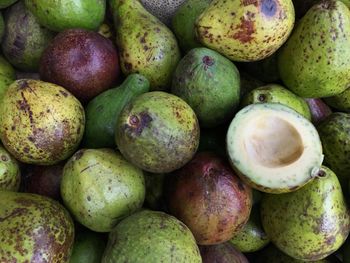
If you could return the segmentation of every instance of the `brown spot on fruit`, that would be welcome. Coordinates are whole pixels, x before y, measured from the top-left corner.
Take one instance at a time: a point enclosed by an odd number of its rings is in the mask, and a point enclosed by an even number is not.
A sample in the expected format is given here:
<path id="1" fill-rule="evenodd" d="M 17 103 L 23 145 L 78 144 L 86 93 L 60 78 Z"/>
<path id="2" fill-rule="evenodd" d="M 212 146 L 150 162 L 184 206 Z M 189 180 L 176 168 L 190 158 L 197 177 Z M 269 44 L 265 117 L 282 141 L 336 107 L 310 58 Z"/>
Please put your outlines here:
<path id="1" fill-rule="evenodd" d="M 255 38 L 252 36 L 255 32 L 255 25 L 253 20 L 251 20 L 251 18 L 246 19 L 245 17 L 241 17 L 241 23 L 235 28 L 239 30 L 233 35 L 233 38 L 238 40 L 243 43 L 247 43 L 252 41 Z"/>
<path id="2" fill-rule="evenodd" d="M 214 65 L 215 62 L 213 58 L 209 56 L 204 56 L 202 60 L 203 62 L 206 66 L 210 66 Z"/>
<path id="3" fill-rule="evenodd" d="M 264 94 L 260 94 L 258 97 L 258 101 L 263 102 L 266 100 L 266 96 Z"/>
<path id="4" fill-rule="evenodd" d="M 257 6 L 258 6 L 258 0 L 243 0 L 242 3 L 244 6 L 252 5 Z"/>

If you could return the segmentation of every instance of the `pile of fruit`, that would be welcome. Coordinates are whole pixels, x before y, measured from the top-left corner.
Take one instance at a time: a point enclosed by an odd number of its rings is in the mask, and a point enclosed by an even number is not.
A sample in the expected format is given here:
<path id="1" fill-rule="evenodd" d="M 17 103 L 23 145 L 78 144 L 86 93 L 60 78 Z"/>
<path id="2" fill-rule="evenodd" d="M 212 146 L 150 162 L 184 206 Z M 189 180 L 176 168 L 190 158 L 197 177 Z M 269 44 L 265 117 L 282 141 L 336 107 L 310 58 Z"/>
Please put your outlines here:
<path id="1" fill-rule="evenodd" d="M 7 263 L 83 263 L 226 263 L 253 263 L 350 262 L 350 215 L 348 205 L 350 194 L 350 0 L 45 0 L 0 0 L 0 140 L 0 263 Z"/>

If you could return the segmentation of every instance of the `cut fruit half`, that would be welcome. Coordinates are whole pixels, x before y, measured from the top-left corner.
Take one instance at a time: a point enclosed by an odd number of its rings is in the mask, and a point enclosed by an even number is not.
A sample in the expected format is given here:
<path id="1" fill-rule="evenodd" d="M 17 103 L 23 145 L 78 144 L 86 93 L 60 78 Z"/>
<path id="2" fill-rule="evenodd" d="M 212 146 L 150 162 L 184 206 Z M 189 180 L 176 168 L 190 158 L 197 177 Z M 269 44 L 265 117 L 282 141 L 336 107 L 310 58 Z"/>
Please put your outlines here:
<path id="1" fill-rule="evenodd" d="M 232 166 L 236 170 L 240 177 L 254 188 L 264 192 L 273 193 L 284 193 L 294 191 L 303 186 L 317 175 L 323 162 L 322 145 L 317 131 L 313 124 L 301 115 L 289 107 L 275 103 L 267 103 L 265 104 L 253 104 L 246 107 L 239 111 L 231 123 L 228 130 L 226 139 L 228 156 Z"/>

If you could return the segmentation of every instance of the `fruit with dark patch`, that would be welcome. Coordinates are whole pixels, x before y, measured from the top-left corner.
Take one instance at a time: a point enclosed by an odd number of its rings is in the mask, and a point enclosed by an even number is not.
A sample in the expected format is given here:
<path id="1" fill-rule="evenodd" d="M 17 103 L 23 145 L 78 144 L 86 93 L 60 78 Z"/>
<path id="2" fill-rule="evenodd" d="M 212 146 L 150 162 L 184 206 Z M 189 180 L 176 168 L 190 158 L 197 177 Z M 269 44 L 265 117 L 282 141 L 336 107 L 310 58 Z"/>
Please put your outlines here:
<path id="1" fill-rule="evenodd" d="M 21 180 L 21 174 L 19 165 L 15 158 L 12 157 L 4 148 L 0 146 L 0 190 L 18 191 L 20 186 Z"/>
<path id="2" fill-rule="evenodd" d="M 204 45 L 219 52 L 234 61 L 257 61 L 266 58 L 274 53 L 288 38 L 294 26 L 294 8 L 291 0 L 213 0 L 209 6 L 199 17 L 196 22 L 196 32 L 198 40 Z"/>
<path id="3" fill-rule="evenodd" d="M 350 88 L 347 88 L 346 90 L 339 94 L 331 97 L 325 98 L 325 102 L 332 107 L 336 109 L 341 111 L 350 112 Z M 350 83 L 349 84 L 350 86 Z"/>
<path id="4" fill-rule="evenodd" d="M 86 108 L 86 122 L 84 142 L 84 146 L 90 148 L 100 148 L 107 147 L 111 148 L 115 147 L 115 139 L 114 141 L 116 124 L 121 111 L 128 102 L 141 94 L 149 91 L 149 82 L 143 75 L 133 73 L 129 75 L 120 86 L 106 91 L 102 93 L 89 102 Z"/>
<path id="5" fill-rule="evenodd" d="M 169 211 L 188 226 L 195 237 L 198 244 L 203 245 L 210 245 L 222 243 L 229 240 L 242 229 L 248 220 L 252 205 L 252 193 L 251 188 L 243 183 L 235 174 L 229 164 L 219 157 L 214 154 L 207 152 L 203 152 L 196 155 L 190 162 L 180 169 L 176 171 L 171 179 L 170 187 L 167 199 Z"/>
<path id="6" fill-rule="evenodd" d="M 249 263 L 248 259 L 238 250 L 231 244 L 228 242 L 225 243 L 216 245 L 208 246 L 199 246 L 200 251 L 202 258 L 203 263 L 211 263 L 215 262 L 222 263 Z"/>
<path id="7" fill-rule="evenodd" d="M 286 254 L 294 258 L 307 261 L 313 261 L 320 260 L 325 258 L 340 248 L 345 241 L 349 233 L 350 227 L 350 222 L 349 211 L 344 199 L 342 191 L 337 176 L 330 169 L 323 167 L 315 178 L 308 184 L 297 191 L 290 193 L 278 195 L 267 194 L 263 197 L 261 205 L 261 215 L 263 227 L 273 243 Z"/>
<path id="8" fill-rule="evenodd" d="M 121 113 L 117 123 L 116 132 L 116 144 L 126 159 L 138 166 L 145 171 L 156 173 L 167 173 L 178 169 L 187 163 L 194 155 L 198 147 L 200 134 L 199 126 L 197 118 L 194 112 L 188 104 L 180 98 L 174 95 L 160 91 L 154 91 L 142 94 L 125 106 Z"/>
<path id="9" fill-rule="evenodd" d="M 57 164 L 48 166 L 44 166 L 32 165 L 27 167 L 24 176 L 24 191 L 29 193 L 33 193 L 49 197 L 56 200 L 61 200 L 60 193 L 60 187 L 61 179 L 63 174 L 63 170 L 64 162 Z"/>
<path id="10" fill-rule="evenodd" d="M 216 52 L 206 48 L 195 48 L 186 54 L 179 63 L 174 74 L 171 92 L 186 101 L 195 112 L 199 120 L 201 127 L 214 127 L 232 118 L 239 103 L 240 93 L 240 80 L 239 73 L 235 65 L 229 60 Z"/>
<path id="11" fill-rule="evenodd" d="M 3 53 L 10 63 L 17 68 L 26 71 L 34 72 L 38 70 L 40 57 L 45 49 L 53 38 L 54 34 L 49 30 L 40 25 L 35 17 L 25 6 L 23 1 L 20 1 L 9 8 L 5 14 L 5 33 L 1 45 Z"/>
<path id="12" fill-rule="evenodd" d="M 253 252 L 257 251 L 265 247 L 270 241 L 269 237 L 266 234 L 261 224 L 260 215 L 260 209 L 259 205 L 254 205 L 253 207 L 248 221 L 245 225 L 242 230 L 237 233 L 230 241 L 238 250 L 244 253 Z"/>
<path id="13" fill-rule="evenodd" d="M 0 99 L 1 101 L 10 84 L 15 81 L 16 78 L 16 74 L 14 69 L 8 61 L 2 56 L 0 56 Z"/>
<path id="14" fill-rule="evenodd" d="M 64 167 L 61 185 L 61 195 L 65 205 L 79 223 L 96 232 L 109 232 L 120 220 L 141 208 L 145 197 L 145 184 L 142 170 L 139 169 L 125 160 L 121 154 L 109 149 L 81 149 L 70 158 Z"/>
<path id="15" fill-rule="evenodd" d="M 332 114 L 332 111 L 328 105 L 320 99 L 305 99 L 308 105 L 310 110 L 312 123 L 315 125 L 317 125 L 323 121 L 330 115 Z"/>
<path id="16" fill-rule="evenodd" d="M 119 263 L 130 262 L 134 263 L 155 262 L 197 263 L 202 262 L 198 247 L 192 234 L 185 224 L 174 217 L 162 212 L 143 210 L 128 217 L 121 222 L 110 232 L 108 244 L 103 256 L 102 263 Z"/>
<path id="17" fill-rule="evenodd" d="M 350 83 L 350 11 L 345 4 L 340 1 L 330 0 L 324 0 L 314 5 L 300 21 L 290 37 L 279 53 L 278 60 L 280 75 L 287 88 L 302 97 L 309 98 L 319 98 L 333 96 L 339 94 L 349 87 Z"/>
<path id="18" fill-rule="evenodd" d="M 171 30 L 169 29 L 155 17 L 145 10 L 141 3 L 137 0 L 114 0 L 110 2 L 114 16 L 114 20 L 116 32 L 116 43 L 119 49 L 121 68 L 124 74 L 128 75 L 132 73 L 139 73 L 145 76 L 150 82 L 151 90 L 164 90 L 169 89 L 171 85 L 172 75 L 180 58 L 180 51 L 175 37 Z"/>
<path id="19" fill-rule="evenodd" d="M 0 3 L 0 9 L 3 9 L 13 4 L 19 0 L 2 0 Z"/>
<path id="20" fill-rule="evenodd" d="M 63 86 L 83 102 L 86 102 L 112 86 L 119 76 L 119 64 L 117 51 L 112 42 L 98 33 L 82 29 L 68 29 L 57 35 L 49 46 L 45 51 L 40 62 L 40 75 L 43 80 L 48 81 Z"/>
<path id="21" fill-rule="evenodd" d="M 349 174 L 350 164 L 350 114 L 346 113 L 336 112 L 331 115 L 324 121 L 318 126 L 318 131 L 322 142 L 325 159 L 325 163 L 335 172 L 339 179 L 342 185 L 344 186 L 350 178 L 350 172 Z"/>
<path id="22" fill-rule="evenodd" d="M 74 238 L 74 224 L 68 212 L 57 202 L 49 198 L 33 194 L 23 193 L 19 193 L 4 191 L 0 191 L 0 229 L 1 235 L 0 258 L 0 262 L 53 262 L 68 263 L 71 254 Z"/>
<path id="23" fill-rule="evenodd" d="M 0 137 L 3 144 L 12 155 L 21 162 L 34 164 L 47 165 L 55 164 L 69 157 L 78 147 L 84 133 L 85 117 L 84 110 L 81 104 L 73 95 L 63 88 L 57 85 L 37 80 L 22 79 L 16 81 L 10 85 L 0 105 Z"/>
<path id="24" fill-rule="evenodd" d="M 62 31 L 71 28 L 81 28 L 91 30 L 96 30 L 103 21 L 106 9 L 106 1 L 102 0 L 57 0 L 53 1 L 41 0 L 24 0 L 27 7 L 37 18 L 40 24 L 54 31 Z"/>
<path id="25" fill-rule="evenodd" d="M 177 38 L 179 45 L 184 52 L 187 52 L 192 49 L 197 47 L 201 47 L 203 45 L 196 39 L 195 28 L 195 23 L 200 14 L 209 6 L 211 0 L 186 0 L 179 8 L 174 15 L 172 19 L 172 28 L 174 33 Z"/>
<path id="26" fill-rule="evenodd" d="M 303 116 L 309 120 L 311 120 L 311 114 L 308 105 L 304 100 L 304 99 L 299 97 L 287 89 L 280 85 L 276 84 L 268 84 L 270 85 L 263 86 L 253 90 L 250 92 L 242 99 L 241 106 L 244 107 L 250 104 L 259 103 L 279 103 L 287 106 L 293 109 Z"/>

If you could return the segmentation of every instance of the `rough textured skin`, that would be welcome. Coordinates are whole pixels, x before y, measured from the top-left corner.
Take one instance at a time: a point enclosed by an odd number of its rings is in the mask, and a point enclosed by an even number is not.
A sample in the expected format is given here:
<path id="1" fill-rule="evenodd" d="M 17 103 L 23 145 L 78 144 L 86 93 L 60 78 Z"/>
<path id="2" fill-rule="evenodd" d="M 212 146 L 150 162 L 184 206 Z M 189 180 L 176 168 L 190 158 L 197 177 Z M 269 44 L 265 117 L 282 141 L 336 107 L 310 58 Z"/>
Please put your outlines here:
<path id="1" fill-rule="evenodd" d="M 147 10 L 152 14 L 155 16 L 164 23 L 169 26 L 170 26 L 172 17 L 176 12 L 179 7 L 186 1 L 184 0 L 164 0 L 160 1 L 148 0 L 140 0 L 143 5 L 145 8 Z"/>
<path id="2" fill-rule="evenodd" d="M 186 54 L 179 63 L 174 74 L 171 90 L 172 93 L 180 97 L 188 103 L 195 112 L 199 120 L 201 127 L 214 127 L 232 118 L 239 103 L 240 95 L 240 80 L 239 73 L 235 65 L 229 60 L 216 52 L 206 48 L 195 48 Z"/>
<path id="3" fill-rule="evenodd" d="M 311 120 L 311 114 L 308 105 L 303 98 L 301 98 L 282 86 L 277 84 L 271 84 L 255 89 L 248 93 L 242 100 L 241 105 L 243 107 L 255 103 L 279 103 L 287 106 L 293 109 L 309 120 Z"/>
<path id="4" fill-rule="evenodd" d="M 202 262 L 198 247 L 192 234 L 185 224 L 174 217 L 162 212 L 145 210 L 136 213 L 125 219 L 115 227 L 109 235 L 109 240 L 101 263 L 119 263 L 130 262 L 134 263 L 155 262 L 180 263 L 200 263 Z"/>
<path id="5" fill-rule="evenodd" d="M 294 26 L 294 8 L 291 0 L 213 0 L 207 9 L 201 14 L 196 22 L 196 31 L 197 37 L 201 43 L 208 47 L 221 53 L 232 60 L 237 61 L 255 61 L 263 59 L 271 55 L 286 41 Z"/>
<path id="6" fill-rule="evenodd" d="M 0 258 L 0 262 L 56 263 L 68 263 L 71 254 L 74 238 L 74 226 L 73 221 L 66 210 L 58 203 L 48 198 L 32 194 L 0 191 L 0 231 L 1 235 Z"/>
<path id="7" fill-rule="evenodd" d="M 260 207 L 256 204 L 252 209 L 248 222 L 245 225 L 242 230 L 237 233 L 230 241 L 238 250 L 244 253 L 250 252 L 254 252 L 259 250 L 266 246 L 270 241 L 269 237 L 266 234 L 262 227 L 260 219 Z"/>
<path id="8" fill-rule="evenodd" d="M 278 59 L 280 75 L 282 80 L 289 89 L 301 97 L 310 98 L 318 98 L 336 95 L 344 91 L 350 84 L 350 10 L 341 1 L 329 0 L 324 0 L 313 6 L 300 21 L 290 37 L 279 53 Z"/>
<path id="9" fill-rule="evenodd" d="M 332 114 L 332 111 L 329 106 L 320 99 L 314 99 L 310 98 L 312 99 L 305 99 L 308 105 L 310 110 L 312 123 L 315 125 L 317 125 L 323 121 L 330 115 Z"/>
<path id="10" fill-rule="evenodd" d="M 61 200 L 60 193 L 60 188 L 61 180 L 63 173 L 64 162 L 60 163 L 55 165 L 45 166 L 40 166 L 36 165 L 28 166 L 24 174 L 24 190 L 25 192 L 37 194 L 49 197 L 56 200 Z"/>
<path id="11" fill-rule="evenodd" d="M 90 101 L 85 109 L 86 115 L 86 122 L 84 139 L 84 146 L 90 148 L 101 148 L 106 147 L 111 148 L 115 147 L 115 140 L 114 140 L 116 124 L 121 111 L 128 102 L 141 94 L 149 91 L 149 82 L 143 75 L 133 73 L 129 75 L 120 86 L 106 91 L 102 93 Z"/>
<path id="12" fill-rule="evenodd" d="M 84 133 L 85 117 L 84 110 L 81 104 L 73 95 L 63 88 L 54 84 L 36 80 L 23 79 L 16 81 L 10 85 L 0 105 L 0 138 L 6 148 L 14 157 L 22 162 L 35 164 L 48 165 L 56 163 L 67 158 L 74 153 L 80 142 Z"/>
<path id="13" fill-rule="evenodd" d="M 3 56 L 0 56 L 0 99 L 1 101 L 8 88 L 11 83 L 15 81 L 16 77 L 15 71 L 13 67 L 9 63 Z"/>
<path id="14" fill-rule="evenodd" d="M 49 46 L 44 52 L 40 62 L 40 75 L 43 80 L 63 86 L 83 102 L 88 101 L 110 87 L 115 82 L 119 75 L 119 64 L 117 51 L 112 42 L 108 39 L 95 32 L 82 29 L 68 29 L 57 35 Z"/>
<path id="15" fill-rule="evenodd" d="M 3 53 L 10 63 L 17 68 L 26 71 L 37 71 L 39 66 L 39 61 L 43 52 L 55 35 L 50 31 L 40 25 L 35 17 L 25 6 L 23 1 L 20 1 L 9 8 L 5 14 L 5 33 L 1 45 Z"/>
<path id="16" fill-rule="evenodd" d="M 330 169 L 323 167 L 318 177 L 296 192 L 278 195 L 267 194 L 263 197 L 261 205 L 261 215 L 263 227 L 273 243 L 286 254 L 297 259 L 309 261 L 314 261 L 323 259 L 337 250 L 345 241 L 349 233 L 350 227 L 350 222 L 349 211 L 345 202 L 341 188 L 337 177 Z"/>
<path id="17" fill-rule="evenodd" d="M 141 208 L 145 197 L 145 185 L 143 173 L 142 171 L 125 160 L 121 154 L 117 153 L 110 149 L 82 149 L 77 152 L 69 159 L 64 168 L 61 184 L 61 193 L 64 203 L 78 222 L 90 229 L 97 232 L 109 232 L 123 218 Z"/>
<path id="18" fill-rule="evenodd" d="M 7 7 L 13 4 L 19 0 L 1 0 L 0 5 L 0 9 L 6 8 Z"/>
<path id="19" fill-rule="evenodd" d="M 21 174 L 20 170 L 19 165 L 15 158 L 12 157 L 4 148 L 0 146 L 0 190 L 18 191 L 20 186 L 21 178 Z"/>
<path id="20" fill-rule="evenodd" d="M 211 0 L 188 0 L 180 6 L 174 15 L 172 19 L 172 29 L 177 38 L 179 44 L 182 50 L 186 52 L 194 48 L 203 46 L 197 39 L 195 32 L 195 22 L 199 16 L 210 4 Z"/>
<path id="21" fill-rule="evenodd" d="M 222 244 L 209 246 L 201 246 L 199 247 L 202 258 L 203 263 L 249 263 L 249 262 L 245 256 L 231 244 L 228 242 Z"/>
<path id="22" fill-rule="evenodd" d="M 124 74 L 128 75 L 132 73 L 139 73 L 145 76 L 150 82 L 151 90 L 165 90 L 170 88 L 173 73 L 180 58 L 180 51 L 174 34 L 162 23 L 155 17 L 145 10 L 142 5 L 138 0 L 112 0 L 111 3 L 116 32 L 116 43 L 119 49 L 121 68 Z"/>
<path id="23" fill-rule="evenodd" d="M 200 132 L 197 118 L 194 112 L 186 102 L 174 95 L 160 91 L 153 91 L 141 95 L 125 106 L 118 119 L 115 138 L 118 147 L 126 159 L 148 172 L 159 173 L 167 173 L 180 168 L 193 158 L 199 144 Z"/>
<path id="24" fill-rule="evenodd" d="M 332 107 L 338 110 L 343 111 L 350 112 L 350 88 L 347 88 L 347 89 L 338 95 L 331 97 L 325 98 L 325 102 Z"/>
<path id="25" fill-rule="evenodd" d="M 106 7 L 106 0 L 57 0 L 53 1 L 41 0 L 25 0 L 25 4 L 30 11 L 36 16 L 40 24 L 54 31 L 62 31 L 71 28 L 82 28 L 90 30 L 96 30 L 102 22 L 104 18 Z"/>
<path id="26" fill-rule="evenodd" d="M 248 220 L 252 206 L 252 192 L 250 187 L 241 182 L 232 169 L 229 164 L 219 157 L 212 153 L 204 152 L 198 154 L 187 164 L 182 168 L 174 173 L 168 195 L 168 207 L 170 212 L 189 227 L 195 237 L 198 244 L 203 245 L 209 245 L 218 244 L 229 240 L 242 229 Z"/>
<path id="27" fill-rule="evenodd" d="M 318 131 L 322 142 L 325 159 L 324 160 L 327 165 L 334 171 L 341 181 L 350 179 L 350 172 L 349 174 L 350 164 L 349 160 L 350 158 L 350 114 L 337 112 L 331 115 L 324 121 L 318 126 Z"/>

